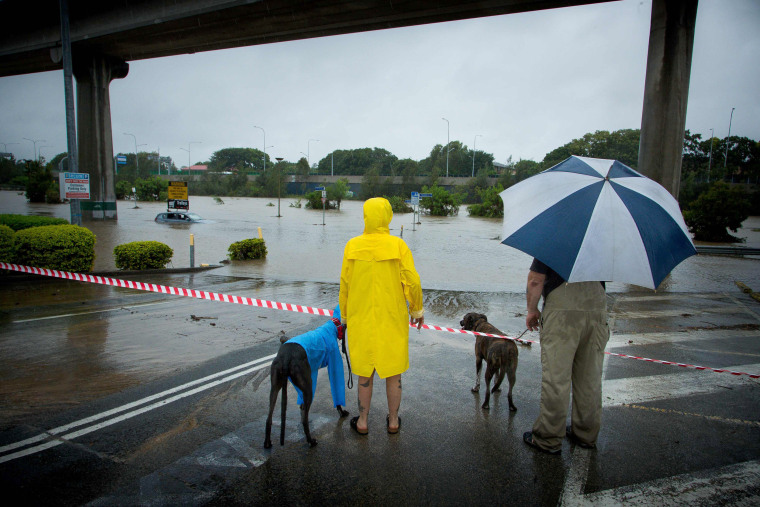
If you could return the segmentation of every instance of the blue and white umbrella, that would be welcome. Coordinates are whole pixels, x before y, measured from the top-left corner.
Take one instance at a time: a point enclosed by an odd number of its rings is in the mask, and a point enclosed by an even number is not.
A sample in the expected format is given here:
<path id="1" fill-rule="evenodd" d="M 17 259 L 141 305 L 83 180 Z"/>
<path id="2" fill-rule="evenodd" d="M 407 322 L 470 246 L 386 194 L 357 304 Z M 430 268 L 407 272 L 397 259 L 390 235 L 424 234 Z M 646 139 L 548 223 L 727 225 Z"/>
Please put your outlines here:
<path id="1" fill-rule="evenodd" d="M 572 156 L 562 162 L 501 192 L 504 208 L 503 243 L 529 254 L 543 262 L 569 282 L 592 281 L 612 281 L 633 284 L 654 289 L 683 260 L 696 253 L 677 202 L 665 188 L 618 161 Z"/>

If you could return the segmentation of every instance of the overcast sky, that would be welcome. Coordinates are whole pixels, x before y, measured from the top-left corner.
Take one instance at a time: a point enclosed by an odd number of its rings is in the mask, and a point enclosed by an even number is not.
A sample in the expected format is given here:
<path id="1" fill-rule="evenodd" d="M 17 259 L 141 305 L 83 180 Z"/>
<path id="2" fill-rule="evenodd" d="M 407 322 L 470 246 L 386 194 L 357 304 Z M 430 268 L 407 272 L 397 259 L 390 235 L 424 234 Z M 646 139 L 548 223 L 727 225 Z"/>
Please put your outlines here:
<path id="1" fill-rule="evenodd" d="M 640 127 L 652 1 L 626 0 L 619 2 L 395 29 L 133 62 L 127 78 L 113 81 L 110 88 L 114 152 L 135 152 L 134 134 L 141 151 L 156 151 L 172 157 L 178 166 L 187 165 L 189 142 L 193 162 L 208 160 L 214 151 L 228 147 L 264 148 L 264 128 L 268 155 L 294 161 L 308 153 L 312 165 L 334 150 L 380 146 L 401 158 L 423 159 L 435 144 L 446 144 L 449 124 L 450 138 L 493 154 L 499 163 L 510 157 L 541 161 L 547 152 L 589 132 Z M 686 127 L 709 138 L 711 127 L 718 138 L 727 136 L 732 106 L 736 108 L 730 133 L 760 140 L 760 2 L 756 0 L 699 0 Z M 34 158 L 32 138 L 47 160 L 66 149 L 63 80 L 61 71 L 0 78 L 0 141 L 18 158 Z"/>

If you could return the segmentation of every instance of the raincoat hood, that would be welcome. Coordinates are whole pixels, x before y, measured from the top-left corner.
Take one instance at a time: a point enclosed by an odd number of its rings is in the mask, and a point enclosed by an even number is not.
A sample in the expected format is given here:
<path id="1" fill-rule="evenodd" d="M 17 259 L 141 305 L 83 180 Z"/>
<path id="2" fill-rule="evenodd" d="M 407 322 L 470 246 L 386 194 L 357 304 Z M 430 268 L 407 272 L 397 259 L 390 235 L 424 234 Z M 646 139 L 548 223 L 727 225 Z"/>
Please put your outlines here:
<path id="1" fill-rule="evenodd" d="M 363 207 L 365 228 L 363 234 L 389 234 L 389 225 L 393 216 L 392 208 L 388 200 L 384 198 L 371 198 L 365 202 Z"/>

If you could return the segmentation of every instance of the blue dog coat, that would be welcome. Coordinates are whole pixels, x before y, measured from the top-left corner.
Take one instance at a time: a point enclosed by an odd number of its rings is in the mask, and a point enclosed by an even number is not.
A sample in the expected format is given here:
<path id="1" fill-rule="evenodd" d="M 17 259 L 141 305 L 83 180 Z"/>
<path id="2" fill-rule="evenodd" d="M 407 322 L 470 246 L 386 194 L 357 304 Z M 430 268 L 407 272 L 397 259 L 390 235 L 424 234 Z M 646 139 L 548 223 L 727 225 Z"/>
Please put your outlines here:
<path id="1" fill-rule="evenodd" d="M 311 370 L 312 388 L 312 394 L 314 395 L 317 385 L 318 370 L 327 366 L 334 406 L 345 406 L 345 392 L 343 363 L 337 338 L 338 332 L 335 324 L 330 320 L 316 329 L 289 339 L 286 343 L 296 343 L 302 346 L 306 353 Z M 294 385 L 298 395 L 297 405 L 303 405 L 303 396 L 301 390 Z M 338 305 L 334 310 L 333 318 L 340 320 L 340 309 Z"/>

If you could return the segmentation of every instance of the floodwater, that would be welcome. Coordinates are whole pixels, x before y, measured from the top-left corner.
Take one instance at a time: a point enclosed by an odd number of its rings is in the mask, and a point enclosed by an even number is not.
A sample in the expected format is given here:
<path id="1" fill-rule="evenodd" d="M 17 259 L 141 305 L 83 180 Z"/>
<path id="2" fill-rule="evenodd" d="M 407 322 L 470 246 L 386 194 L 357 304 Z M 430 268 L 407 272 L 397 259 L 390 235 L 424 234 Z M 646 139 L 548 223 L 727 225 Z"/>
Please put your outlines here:
<path id="1" fill-rule="evenodd" d="M 132 241 L 154 240 L 168 244 L 175 251 L 170 267 L 188 267 L 190 262 L 190 234 L 194 235 L 195 264 L 217 264 L 226 259 L 229 245 L 240 240 L 257 237 L 260 227 L 269 253 L 266 260 L 235 262 L 221 269 L 226 274 L 272 280 L 338 283 L 343 249 L 348 239 L 363 232 L 362 201 L 344 201 L 340 210 L 329 210 L 324 213 L 320 210 L 291 207 L 298 199 L 281 198 L 279 219 L 276 198 L 223 198 L 223 205 L 208 197 L 191 196 L 190 209 L 212 223 L 176 224 L 155 223 L 155 215 L 165 210 L 165 204 L 127 201 L 118 202 L 118 221 L 88 222 L 84 224 L 96 234 L 96 257 L 94 271 L 114 271 L 113 247 Z M 450 217 L 421 216 L 421 224 L 413 224 L 413 214 L 396 214 L 391 224 L 391 234 L 401 235 L 411 249 L 425 289 L 460 291 L 520 293 L 524 291 L 526 274 L 532 260 L 528 255 L 501 244 L 501 220 L 470 217 L 463 205 L 458 216 Z M 689 292 L 735 291 L 734 280 L 739 280 L 754 288 L 760 288 L 760 266 L 756 259 L 694 256 L 677 267 L 657 290 L 664 291 Z M 69 205 L 32 204 L 16 192 L 0 191 L 0 213 L 13 213 L 70 218 Z M 760 247 L 760 217 L 750 217 L 736 235 L 745 238 L 747 246 Z M 608 292 L 629 292 L 640 288 L 614 283 L 608 286 Z"/>
<path id="2" fill-rule="evenodd" d="M 287 312 L 247 311 L 241 307 L 104 286 L 43 278 L 6 284 L 0 294 L 0 428 L 12 420 L 24 420 L 31 415 L 49 413 L 125 389 L 242 348 L 300 330 L 314 322 L 311 316 Z M 97 235 L 95 272 L 113 271 L 113 247 L 131 241 L 154 240 L 168 244 L 175 251 L 170 267 L 189 267 L 189 238 L 195 236 L 195 265 L 221 263 L 231 242 L 257 237 L 260 226 L 269 253 L 265 260 L 236 261 L 199 275 L 142 274 L 140 280 L 332 309 L 337 300 L 343 249 L 348 239 L 363 232 L 362 201 L 345 201 L 341 209 L 324 212 L 318 210 L 290 207 L 297 199 L 281 199 L 279 219 L 276 198 L 224 198 L 220 205 L 212 197 L 190 197 L 191 210 L 210 222 L 173 225 L 156 223 L 154 217 L 165 209 L 165 203 L 118 202 L 119 220 L 85 223 Z M 500 243 L 501 220 L 469 217 L 463 205 L 457 217 L 424 217 L 415 225 L 412 214 L 395 214 L 390 233 L 401 235 L 411 249 L 422 281 L 427 323 L 454 328 L 468 310 L 486 313 L 492 323 L 507 334 L 518 334 L 524 329 L 525 283 L 531 257 Z M 657 292 L 714 293 L 737 293 L 736 280 L 760 291 L 760 260 L 697 255 L 686 260 L 660 285 Z M 69 205 L 30 204 L 18 192 L 0 191 L 0 212 L 69 218 Z M 760 217 L 751 217 L 737 235 L 747 238 L 746 245 L 760 247 Z M 460 338 L 437 335 L 431 339 L 454 347 L 471 346 Z M 647 289 L 608 283 L 608 293 L 632 293 Z"/>

